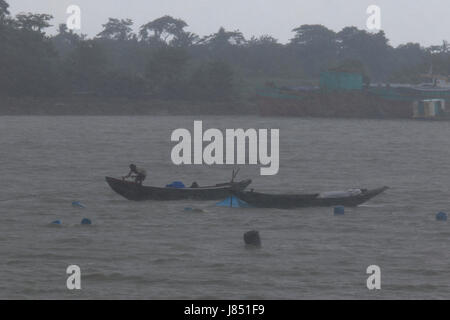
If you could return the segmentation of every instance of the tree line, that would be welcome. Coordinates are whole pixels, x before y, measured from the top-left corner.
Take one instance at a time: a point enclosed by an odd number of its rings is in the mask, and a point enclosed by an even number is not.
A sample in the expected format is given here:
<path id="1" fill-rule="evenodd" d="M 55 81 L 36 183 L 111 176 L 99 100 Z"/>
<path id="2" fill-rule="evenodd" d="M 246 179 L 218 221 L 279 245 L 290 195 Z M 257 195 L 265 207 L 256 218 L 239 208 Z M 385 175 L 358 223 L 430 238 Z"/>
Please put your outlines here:
<path id="1" fill-rule="evenodd" d="M 0 96 L 60 96 L 76 94 L 90 94 L 102 96 L 120 96 L 133 98 L 150 97 L 161 99 L 224 100 L 242 98 L 244 87 L 255 79 L 269 81 L 276 79 L 295 79 L 293 81 L 314 83 L 322 72 L 331 68 L 362 73 L 369 82 L 420 82 L 422 73 L 427 73 L 433 64 L 434 72 L 446 75 L 450 74 L 450 54 L 447 42 L 436 46 L 424 47 L 417 43 L 409 43 L 392 47 L 383 31 L 372 33 L 353 27 L 346 27 L 337 33 L 321 25 L 302 25 L 292 30 L 293 36 L 289 43 L 283 44 L 269 34 L 248 39 L 238 30 L 226 30 L 222 27 L 215 33 L 202 37 L 186 30 L 188 25 L 185 21 L 169 16 L 160 17 L 141 26 L 138 33 L 133 33 L 133 20 L 109 18 L 98 35 L 92 38 L 75 33 L 62 23 L 56 35 L 48 35 L 45 31 L 51 24 L 53 17 L 47 14 L 22 13 L 12 17 L 8 9 L 10 5 L 4 0 L 0 0 Z"/>

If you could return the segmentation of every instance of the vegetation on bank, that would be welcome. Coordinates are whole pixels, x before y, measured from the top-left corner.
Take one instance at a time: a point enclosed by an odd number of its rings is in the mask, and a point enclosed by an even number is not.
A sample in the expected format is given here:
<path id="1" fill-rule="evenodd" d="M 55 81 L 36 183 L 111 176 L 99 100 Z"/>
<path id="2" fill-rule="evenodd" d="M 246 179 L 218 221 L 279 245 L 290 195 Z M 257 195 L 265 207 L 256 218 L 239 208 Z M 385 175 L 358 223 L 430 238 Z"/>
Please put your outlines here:
<path id="1" fill-rule="evenodd" d="M 168 16 L 161 17 L 141 26 L 137 35 L 132 30 L 133 20 L 110 18 L 103 26 L 103 30 L 94 38 L 76 34 L 61 24 L 57 35 L 49 35 L 44 32 L 51 24 L 52 16 L 45 14 L 22 13 L 12 17 L 8 10 L 9 4 L 4 0 L 0 0 L 0 97 L 40 97 L 45 98 L 75 96 L 115 97 L 141 100 L 150 99 L 176 101 L 231 102 L 242 101 L 252 96 L 256 87 L 268 82 L 289 85 L 316 84 L 320 72 L 331 68 L 351 70 L 363 73 L 367 82 L 419 82 L 422 74 L 428 72 L 431 65 L 441 74 L 450 74 L 450 55 L 448 44 L 444 41 L 442 45 L 425 48 L 417 43 L 409 43 L 395 47 L 391 46 L 383 31 L 371 33 L 348 26 L 337 33 L 321 25 L 302 25 L 292 30 L 293 38 L 284 45 L 269 35 L 246 39 L 238 29 L 232 31 L 221 28 L 215 33 L 204 37 L 186 31 L 187 25 L 185 21 Z"/>

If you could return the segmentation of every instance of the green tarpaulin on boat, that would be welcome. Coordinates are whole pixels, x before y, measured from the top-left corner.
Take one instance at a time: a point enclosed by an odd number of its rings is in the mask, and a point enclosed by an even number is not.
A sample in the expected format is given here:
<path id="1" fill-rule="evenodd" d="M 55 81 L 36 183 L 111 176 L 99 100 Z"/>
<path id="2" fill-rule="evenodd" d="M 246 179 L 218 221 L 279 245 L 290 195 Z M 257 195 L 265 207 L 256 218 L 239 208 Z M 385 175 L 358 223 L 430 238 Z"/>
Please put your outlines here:
<path id="1" fill-rule="evenodd" d="M 243 208 L 247 208 L 252 207 L 247 203 L 234 196 L 231 196 L 226 199 L 220 202 L 216 203 L 216 206 L 220 207 L 224 207 Z"/>

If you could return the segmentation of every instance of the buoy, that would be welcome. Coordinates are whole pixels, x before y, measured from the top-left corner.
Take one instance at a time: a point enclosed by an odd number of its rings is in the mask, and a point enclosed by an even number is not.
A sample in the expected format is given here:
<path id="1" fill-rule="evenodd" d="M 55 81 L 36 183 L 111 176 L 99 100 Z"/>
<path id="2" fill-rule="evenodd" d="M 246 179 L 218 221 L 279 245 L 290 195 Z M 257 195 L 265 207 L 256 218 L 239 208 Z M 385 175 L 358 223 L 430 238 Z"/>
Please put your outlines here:
<path id="1" fill-rule="evenodd" d="M 82 203 L 78 201 L 74 201 L 73 203 L 72 201 L 72 206 L 78 208 L 86 208 Z"/>
<path id="2" fill-rule="evenodd" d="M 447 221 L 447 213 L 443 212 L 439 212 L 438 214 L 437 212 L 436 219 L 438 221 Z"/>
<path id="3" fill-rule="evenodd" d="M 247 246 L 258 247 L 262 246 L 261 245 L 261 241 L 260 236 L 258 231 L 252 230 L 253 231 L 246 232 L 244 235 L 244 241 Z"/>
<path id="4" fill-rule="evenodd" d="M 241 200 L 235 196 L 231 196 L 226 199 L 220 202 L 216 203 L 216 206 L 219 207 L 238 208 L 247 208 L 251 207 L 249 204 L 242 200 Z"/>
<path id="5" fill-rule="evenodd" d="M 183 209 L 185 210 L 183 211 L 193 211 L 193 208 L 189 207 L 187 207 Z"/>
<path id="6" fill-rule="evenodd" d="M 59 220 L 56 220 L 51 223 L 53 225 L 60 225 L 63 223 Z"/>
<path id="7" fill-rule="evenodd" d="M 345 207 L 343 206 L 337 206 L 335 207 L 334 208 L 334 215 L 344 215 L 345 213 Z"/>
<path id="8" fill-rule="evenodd" d="M 82 225 L 91 225 L 92 223 L 90 219 L 84 218 L 81 222 Z"/>

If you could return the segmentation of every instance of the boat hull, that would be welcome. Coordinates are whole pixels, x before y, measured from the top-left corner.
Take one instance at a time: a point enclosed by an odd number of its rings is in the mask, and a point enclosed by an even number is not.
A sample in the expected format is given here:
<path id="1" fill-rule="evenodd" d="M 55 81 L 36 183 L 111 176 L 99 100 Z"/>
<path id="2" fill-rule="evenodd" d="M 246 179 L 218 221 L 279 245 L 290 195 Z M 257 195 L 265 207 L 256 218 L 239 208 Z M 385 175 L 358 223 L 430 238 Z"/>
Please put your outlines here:
<path id="1" fill-rule="evenodd" d="M 382 193 L 388 189 L 388 187 L 383 187 L 375 189 L 363 191 L 361 194 L 352 196 L 337 198 L 320 198 L 318 194 L 286 195 L 279 195 L 259 193 L 250 191 L 251 192 L 233 191 L 234 195 L 254 207 L 263 208 L 271 208 L 286 209 L 308 207 L 327 207 L 340 205 L 348 207 L 354 207 L 364 203 Z"/>
<path id="2" fill-rule="evenodd" d="M 246 180 L 230 184 L 231 183 L 226 183 L 213 186 L 193 188 L 176 188 L 143 186 L 135 183 L 109 177 L 105 177 L 108 184 L 116 193 L 129 200 L 135 201 L 156 200 L 161 201 L 182 200 L 186 199 L 199 200 L 221 200 L 229 196 L 232 190 L 243 191 L 251 182 L 251 180 Z"/>

